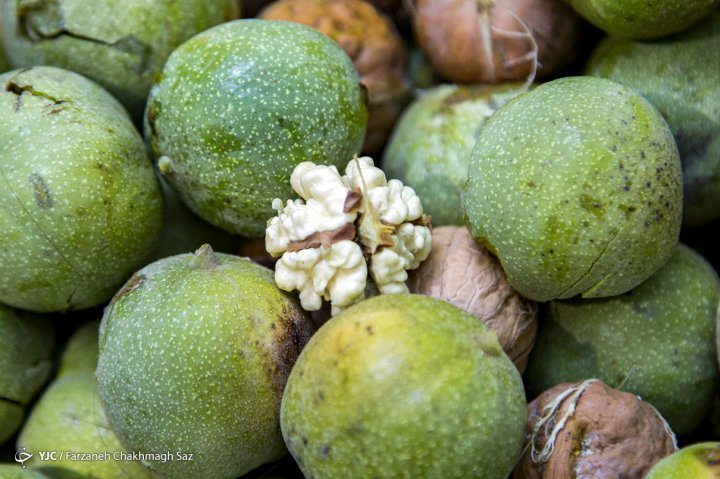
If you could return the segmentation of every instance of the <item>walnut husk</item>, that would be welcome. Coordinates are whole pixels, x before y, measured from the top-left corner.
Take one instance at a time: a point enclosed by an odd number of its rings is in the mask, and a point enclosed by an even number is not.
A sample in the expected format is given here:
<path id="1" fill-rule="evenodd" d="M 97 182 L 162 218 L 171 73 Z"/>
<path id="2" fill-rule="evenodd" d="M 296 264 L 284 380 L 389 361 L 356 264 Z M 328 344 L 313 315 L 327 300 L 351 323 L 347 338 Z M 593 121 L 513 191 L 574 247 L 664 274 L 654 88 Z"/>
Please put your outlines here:
<path id="1" fill-rule="evenodd" d="M 542 79 L 553 75 L 572 63 L 577 53 L 581 31 L 581 19 L 563 0 L 418 0 L 413 27 L 420 46 L 439 73 L 453 82 L 464 83 L 519 81 L 533 76 L 533 63 L 536 58 L 538 63 L 535 78 Z"/>
<path id="2" fill-rule="evenodd" d="M 499 262 L 484 247 L 476 244 L 466 227 L 443 226 L 432 229 L 433 243 L 430 255 L 418 268 L 410 273 L 407 284 L 410 291 L 443 299 L 473 314 L 497 333 L 500 344 L 521 373 L 525 370 L 529 354 L 534 343 L 537 329 L 537 306 L 535 302 L 525 299 L 511 287 Z"/>
<path id="3" fill-rule="evenodd" d="M 675 438 L 667 423 L 653 407 L 635 395 L 612 388 L 597 379 L 576 383 L 563 383 L 546 391 L 528 405 L 529 419 L 525 436 L 526 447 L 520 461 L 513 472 L 512 479 L 557 479 L 576 478 L 611 479 L 636 479 L 644 477 L 654 464 L 677 449 Z"/>
<path id="4" fill-rule="evenodd" d="M 410 99 L 410 94 L 406 79 L 407 52 L 403 41 L 392 21 L 372 5 L 364 0 L 277 0 L 266 7 L 260 14 L 259 18 L 292 21 L 313 27 L 336 41 L 350 57 L 359 73 L 361 82 L 368 89 L 369 105 L 369 115 L 365 140 L 362 151 L 366 155 L 377 155 L 382 149 L 398 117 Z"/>

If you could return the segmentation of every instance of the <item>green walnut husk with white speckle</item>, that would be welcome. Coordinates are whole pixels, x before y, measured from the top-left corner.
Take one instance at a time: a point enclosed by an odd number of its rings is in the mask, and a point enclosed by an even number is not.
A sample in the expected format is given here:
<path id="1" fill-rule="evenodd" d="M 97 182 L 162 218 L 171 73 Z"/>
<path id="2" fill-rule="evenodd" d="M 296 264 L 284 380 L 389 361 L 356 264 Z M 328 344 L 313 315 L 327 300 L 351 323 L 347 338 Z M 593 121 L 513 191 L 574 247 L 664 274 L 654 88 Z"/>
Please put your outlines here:
<path id="1" fill-rule="evenodd" d="M 220 23 L 238 17 L 238 0 L 8 0 L 3 3 L 4 24 L 2 28 L 9 58 L 15 68 L 37 65 L 51 65 L 75 71 L 96 81 L 119 99 L 136 119 L 141 119 L 149 89 L 170 53 L 180 44 L 194 35 Z"/>
<path id="2" fill-rule="evenodd" d="M 167 478 L 236 477 L 286 454 L 279 423 L 280 398 L 292 365 L 312 332 L 312 323 L 294 299 L 276 287 L 271 271 L 247 259 L 215 252 L 206 244 L 194 254 L 177 255 L 152 263 L 135 274 L 116 295 L 105 311 L 100 328 L 100 354 L 96 374 L 101 400 L 111 426 L 127 449 L 135 451 L 178 451 L 193 454 L 193 461 L 147 461 L 148 468 Z"/>
<path id="3" fill-rule="evenodd" d="M 473 86 L 441 85 L 426 91 L 407 108 L 394 129 L 388 145 L 383 153 L 382 166 L 389 177 L 396 178 L 414 189 L 422 199 L 426 212 L 431 215 L 433 226 L 465 224 L 460 197 L 462 185 L 466 182 L 469 159 L 480 128 L 496 109 L 510 99 L 525 91 L 524 85 L 519 83 Z"/>
<path id="4" fill-rule="evenodd" d="M 720 217 L 720 90 L 718 86 L 718 74 L 720 67 L 720 16 L 719 12 L 713 14 L 705 21 L 691 29 L 678 35 L 657 42 L 623 40 L 609 37 L 600 44 L 591 57 L 586 68 L 588 74 L 612 79 L 635 89 L 656 106 L 668 122 L 676 140 L 682 162 L 684 190 L 683 225 L 696 226 L 708 223 Z"/>
<path id="5" fill-rule="evenodd" d="M 158 167 L 190 208 L 206 220 L 232 233 L 255 237 L 263 236 L 267 219 L 273 216 L 272 200 L 293 195 L 289 180 L 294 167 L 303 161 L 344 166 L 362 146 L 367 118 L 366 92 L 351 61 L 336 42 L 310 27 L 292 22 L 246 19 L 223 24 L 201 33 L 179 47 L 169 58 L 158 82 L 151 90 L 146 111 L 145 134 L 158 160 Z"/>
<path id="6" fill-rule="evenodd" d="M 542 317 L 539 331 L 528 365 L 526 385 L 537 393 L 561 382 L 598 378 L 612 387 L 636 394 L 659 410 L 677 435 L 689 433 L 699 426 L 711 408 L 720 379 L 715 348 L 715 333 L 718 321 L 717 305 L 720 298 L 720 281 L 716 273 L 703 257 L 680 243 L 666 265 L 648 280 L 628 293 L 611 298 L 591 300 L 552 301 Z"/>
<path id="7" fill-rule="evenodd" d="M 52 364 L 51 356 L 54 348 L 54 333 L 50 319 L 17 310 L 0 304 L 0 445 L 4 444 L 18 429 L 24 420 L 25 408 L 50 375 Z"/>
<path id="8" fill-rule="evenodd" d="M 184 204 L 175 191 L 161 175 L 159 176 L 165 207 L 165 216 L 157 244 L 151 257 L 152 261 L 166 257 L 196 250 L 204 244 L 209 244 L 216 252 L 235 253 L 238 249 L 241 239 L 226 232 L 212 225 L 195 214 Z"/>
<path id="9" fill-rule="evenodd" d="M 304 349 L 290 375 L 282 402 L 281 419 L 283 435 L 290 451 L 305 476 L 317 479 L 390 477 L 395 478 L 461 478 L 506 479 L 519 458 L 527 416 L 524 390 L 519 373 L 498 342 L 496 334 L 474 316 L 442 300 L 422 295 L 394 294 L 373 297 L 350 307 L 324 324 Z"/>
<path id="10" fill-rule="evenodd" d="M 683 30 L 693 25 L 712 12 L 718 5 L 718 0 L 566 0 L 574 9 L 592 23 L 612 35 L 625 38 L 644 39 L 663 37 Z"/>
<path id="11" fill-rule="evenodd" d="M 141 265 L 153 246 L 162 224 L 163 207 L 160 188 L 141 137 L 120 104 L 98 85 L 77 74 L 53 67 L 42 66 L 0 74 L 0 172 L 4 186 L 0 191 L 0 262 L 0 301 L 19 308 L 40 312 L 62 311 L 92 307 L 108 300 L 121 284 Z"/>
<path id="12" fill-rule="evenodd" d="M 127 454 L 109 425 L 101 405 L 94 376 L 98 354 L 98 324 L 93 321 L 82 326 L 71 336 L 60 360 L 60 366 L 57 377 L 45 390 L 31 411 L 18 437 L 17 448 L 36 453 L 24 464 L 30 468 L 35 468 L 56 479 L 98 478 L 109 479 L 125 479 L 129 477 L 143 479 L 153 477 L 147 469 L 137 461 L 123 460 L 113 455 L 120 452 Z M 69 451 L 75 453 L 97 454 L 101 457 L 106 451 L 109 457 L 101 460 L 78 460 L 66 455 L 58 455 L 54 461 L 41 461 L 38 451 Z"/>
<path id="13" fill-rule="evenodd" d="M 526 297 L 538 301 L 569 298 L 578 295 L 589 298 L 611 296 L 626 292 L 648 278 L 668 260 L 678 240 L 682 216 L 682 176 L 678 150 L 669 127 L 658 111 L 636 92 L 613 81 L 594 77 L 567 77 L 544 84 L 511 100 L 497 110 L 482 128 L 471 157 L 463 201 L 467 224 L 474 238 L 498 257 L 512 286 Z"/>
<path id="14" fill-rule="evenodd" d="M 720 442 L 701 442 L 686 446 L 658 462 L 649 472 L 645 479 L 716 479 L 720 474 Z"/>

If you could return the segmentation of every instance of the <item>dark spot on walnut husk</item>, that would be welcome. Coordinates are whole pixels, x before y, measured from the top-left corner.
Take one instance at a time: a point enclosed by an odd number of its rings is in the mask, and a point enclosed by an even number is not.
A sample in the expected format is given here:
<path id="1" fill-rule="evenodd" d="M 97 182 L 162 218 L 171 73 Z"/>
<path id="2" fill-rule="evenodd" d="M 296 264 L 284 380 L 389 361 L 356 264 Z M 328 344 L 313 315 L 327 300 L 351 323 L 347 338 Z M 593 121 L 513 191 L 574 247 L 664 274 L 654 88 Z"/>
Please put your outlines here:
<path id="1" fill-rule="evenodd" d="M 282 309 L 270 329 L 272 336 L 272 349 L 269 353 L 266 368 L 270 373 L 268 379 L 277 389 L 279 396 L 282 392 L 291 370 L 300 353 L 312 334 L 312 324 L 299 309 L 284 304 Z"/>
<path id="2" fill-rule="evenodd" d="M 31 173 L 28 178 L 32 188 L 34 197 L 37 204 L 41 209 L 50 209 L 53 205 L 53 198 L 42 176 L 38 173 Z"/>

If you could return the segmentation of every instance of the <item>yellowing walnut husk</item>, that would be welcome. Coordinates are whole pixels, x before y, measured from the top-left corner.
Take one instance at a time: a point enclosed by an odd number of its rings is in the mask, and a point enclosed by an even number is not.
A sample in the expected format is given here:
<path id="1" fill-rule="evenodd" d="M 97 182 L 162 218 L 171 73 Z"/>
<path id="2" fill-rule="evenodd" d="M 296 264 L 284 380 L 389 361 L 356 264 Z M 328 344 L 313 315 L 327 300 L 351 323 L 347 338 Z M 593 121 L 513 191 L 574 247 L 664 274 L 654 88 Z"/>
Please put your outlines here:
<path id="1" fill-rule="evenodd" d="M 410 292 L 423 294 L 446 300 L 476 316 L 497 333 L 500 344 L 521 373 L 525 370 L 530 352 L 534 344 L 537 328 L 537 303 L 523 297 L 510 286 L 499 262 L 483 247 L 477 244 L 465 227 L 443 226 L 432 230 L 432 248 L 427 260 L 409 275 L 407 285 Z"/>
<path id="2" fill-rule="evenodd" d="M 591 379 L 583 382 L 560 384 L 546 391 L 528 405 L 529 420 L 526 430 L 524 454 L 512 475 L 512 479 L 557 479 L 576 478 L 611 479 L 636 479 L 644 477 L 654 464 L 677 449 L 675 437 L 668 425 L 656 409 L 635 395 L 612 388 L 598 380 Z"/>
<path id="3" fill-rule="evenodd" d="M 260 18 L 291 21 L 304 24 L 314 28 L 336 41 L 350 57 L 360 76 L 361 83 L 367 88 L 369 97 L 369 115 L 365 140 L 362 151 L 371 155 L 378 154 L 384 145 L 397 119 L 409 99 L 409 93 L 405 79 L 407 53 L 402 39 L 392 21 L 366 0 L 277 0 L 269 5 L 260 14 Z"/>

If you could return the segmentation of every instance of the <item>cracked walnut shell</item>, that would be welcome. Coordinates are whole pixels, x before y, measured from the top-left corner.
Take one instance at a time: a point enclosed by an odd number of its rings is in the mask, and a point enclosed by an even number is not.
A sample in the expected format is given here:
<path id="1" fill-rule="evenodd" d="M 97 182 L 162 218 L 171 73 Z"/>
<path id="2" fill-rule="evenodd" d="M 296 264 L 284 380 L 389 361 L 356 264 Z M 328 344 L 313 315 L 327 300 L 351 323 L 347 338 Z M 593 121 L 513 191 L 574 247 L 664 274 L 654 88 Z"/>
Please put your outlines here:
<path id="1" fill-rule="evenodd" d="M 534 343 L 537 329 L 537 305 L 532 301 L 525 299 L 511 287 L 499 262 L 484 247 L 477 244 L 465 227 L 443 226 L 432 229 L 432 248 L 429 256 L 418 269 L 410 273 L 407 283 L 410 292 L 424 294 L 445 300 L 476 316 L 497 333 L 500 344 L 521 373 L 525 370 L 529 354 Z"/>
<path id="2" fill-rule="evenodd" d="M 638 396 L 612 388 L 598 380 L 591 379 L 583 382 L 560 384 L 546 391 L 528 405 L 529 421 L 526 429 L 524 453 L 513 473 L 512 479 L 563 479 L 571 477 L 601 479 L 635 479 L 644 477 L 654 464 L 677 449 L 675 437 L 667 423 L 653 406 L 641 400 Z"/>

